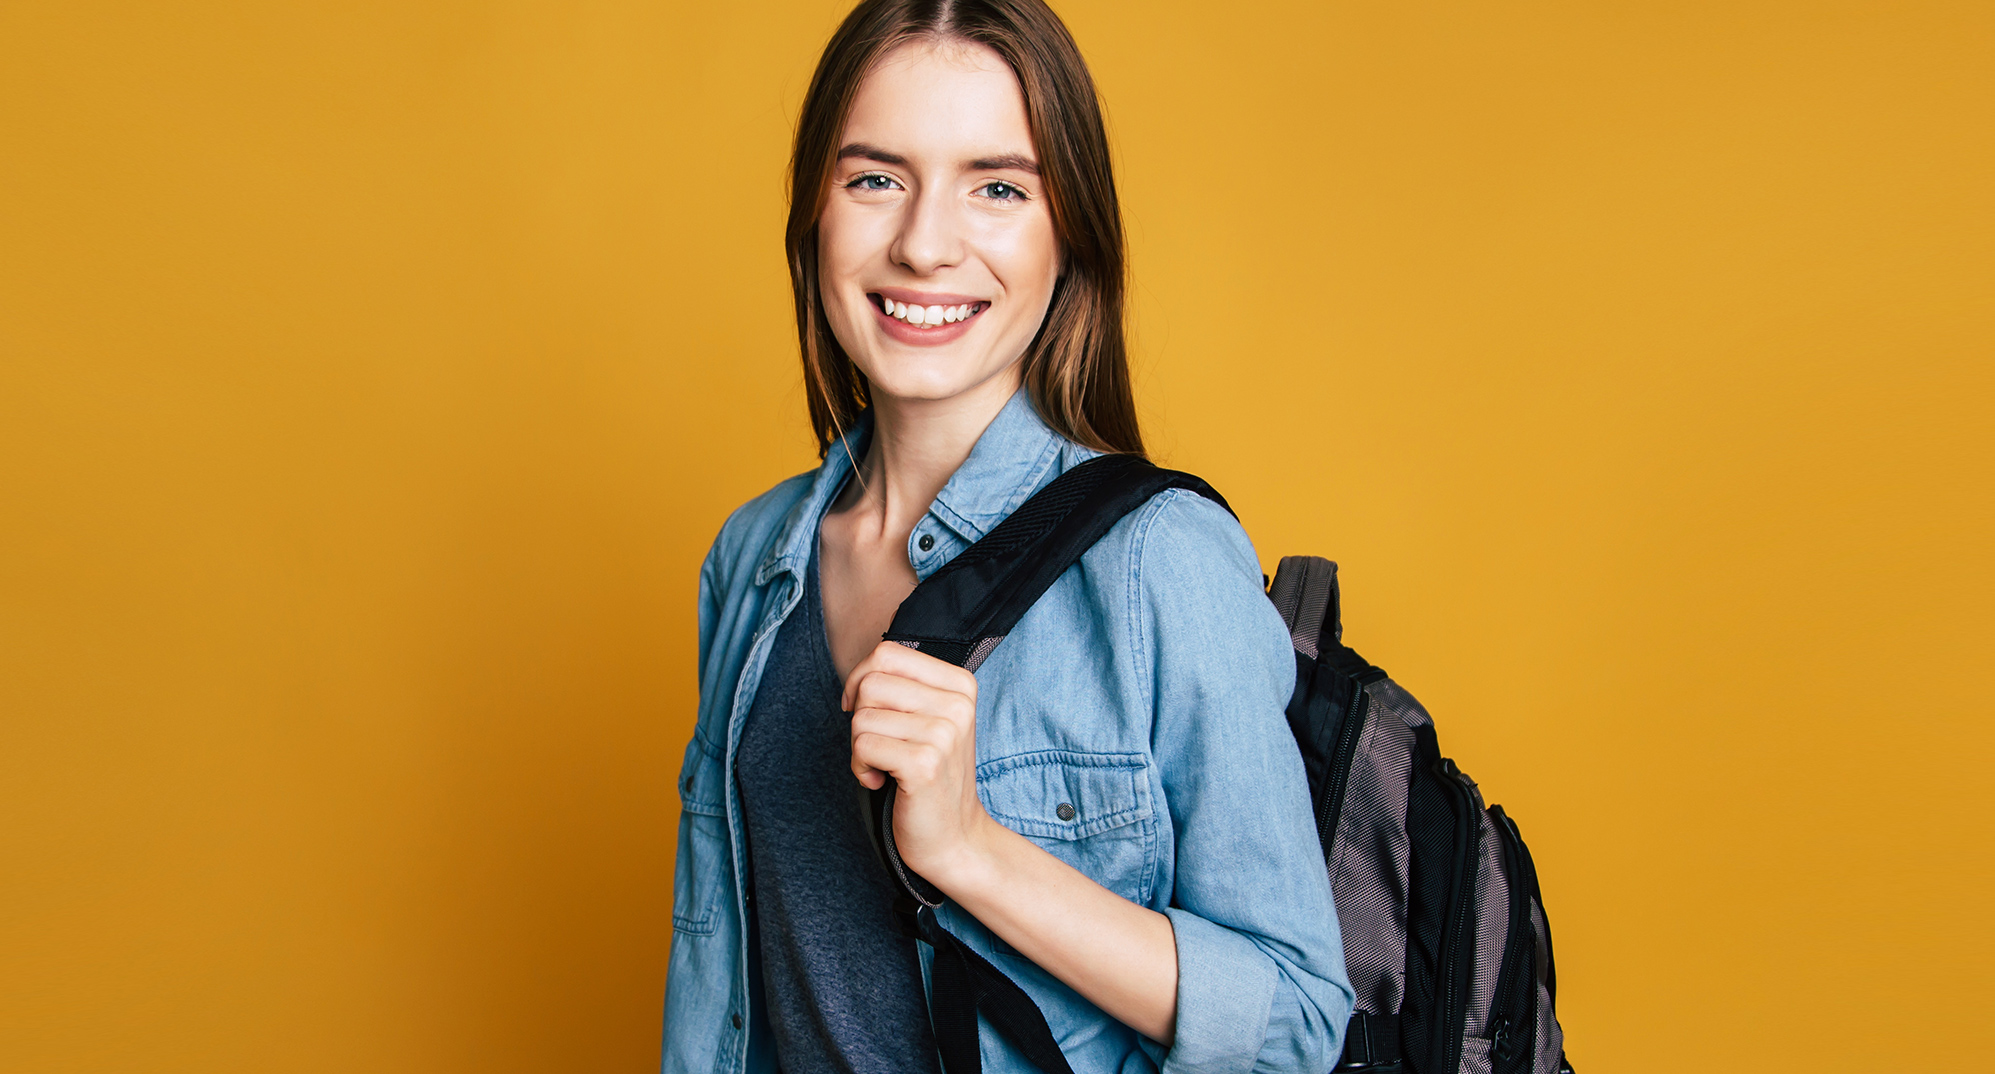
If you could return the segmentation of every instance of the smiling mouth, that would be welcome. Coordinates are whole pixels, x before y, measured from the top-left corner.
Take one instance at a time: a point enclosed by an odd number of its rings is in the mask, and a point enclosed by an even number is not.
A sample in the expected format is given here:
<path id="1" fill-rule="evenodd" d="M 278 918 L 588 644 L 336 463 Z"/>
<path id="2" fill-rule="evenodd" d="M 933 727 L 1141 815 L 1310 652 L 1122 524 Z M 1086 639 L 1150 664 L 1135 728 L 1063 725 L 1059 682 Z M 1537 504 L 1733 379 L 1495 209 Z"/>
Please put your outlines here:
<path id="1" fill-rule="evenodd" d="M 989 307 L 989 302 L 977 302 L 955 305 L 931 305 L 926 307 L 895 302 L 877 294 L 870 294 L 869 297 L 883 313 L 914 327 L 935 328 L 956 324 L 973 318 Z"/>

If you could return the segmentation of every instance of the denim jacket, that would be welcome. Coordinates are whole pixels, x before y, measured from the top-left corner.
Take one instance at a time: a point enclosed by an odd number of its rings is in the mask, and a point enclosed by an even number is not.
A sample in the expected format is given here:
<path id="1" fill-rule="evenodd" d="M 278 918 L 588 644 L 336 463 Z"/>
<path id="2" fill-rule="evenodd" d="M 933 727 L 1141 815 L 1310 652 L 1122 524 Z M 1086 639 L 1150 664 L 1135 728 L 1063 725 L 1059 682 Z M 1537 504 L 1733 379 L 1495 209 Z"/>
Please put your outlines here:
<path id="1" fill-rule="evenodd" d="M 1076 1072 L 1326 1071 L 1336 1059 L 1352 1004 L 1326 870 L 1319 849 L 1301 760 L 1283 716 L 1295 675 L 1289 634 L 1262 590 L 1257 555 L 1228 511 L 1192 492 L 1164 491 L 1124 519 L 1052 586 L 980 668 L 976 737 L 978 794 L 990 815 L 1119 895 L 1170 917 L 1179 965 L 1175 1042 L 1167 1048 L 1132 1031 L 1016 952 L 951 902 L 940 911 L 941 923 L 1013 978 L 1035 999 Z M 845 446 L 834 445 L 817 471 L 789 479 L 735 511 L 715 542 L 699 577 L 699 716 L 683 765 L 663 1053 L 665 1074 L 770 1074 L 775 1060 L 759 997 L 759 957 L 752 947 L 742 808 L 733 772 L 738 741 L 778 628 L 795 607 L 819 521 L 852 466 Z M 923 580 L 987 532 L 1037 489 L 1095 453 L 1053 433 L 1020 390 L 994 420 L 909 536 L 908 561 Z M 1034 1074 L 1035 1068 L 986 1025 L 981 1032 L 983 1068 L 993 1074 Z M 925 982 L 933 952 L 919 944 Z M 846 438 L 856 454 L 866 428 Z"/>

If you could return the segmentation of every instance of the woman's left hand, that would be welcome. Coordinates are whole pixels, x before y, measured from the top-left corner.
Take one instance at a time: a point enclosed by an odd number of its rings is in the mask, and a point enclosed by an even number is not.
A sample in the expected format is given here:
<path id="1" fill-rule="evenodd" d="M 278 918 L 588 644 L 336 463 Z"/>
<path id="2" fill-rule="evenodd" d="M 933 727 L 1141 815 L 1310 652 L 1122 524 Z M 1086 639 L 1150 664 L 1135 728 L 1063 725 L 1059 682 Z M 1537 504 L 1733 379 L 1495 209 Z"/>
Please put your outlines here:
<path id="1" fill-rule="evenodd" d="M 899 787 L 893 814 L 894 841 L 907 866 L 947 891 L 951 874 L 963 870 L 990 820 L 977 795 L 975 728 L 977 681 L 974 674 L 895 642 L 882 642 L 851 671 L 844 688 L 841 706 L 851 714 L 851 769 L 863 786 L 878 790 L 891 777 Z"/>

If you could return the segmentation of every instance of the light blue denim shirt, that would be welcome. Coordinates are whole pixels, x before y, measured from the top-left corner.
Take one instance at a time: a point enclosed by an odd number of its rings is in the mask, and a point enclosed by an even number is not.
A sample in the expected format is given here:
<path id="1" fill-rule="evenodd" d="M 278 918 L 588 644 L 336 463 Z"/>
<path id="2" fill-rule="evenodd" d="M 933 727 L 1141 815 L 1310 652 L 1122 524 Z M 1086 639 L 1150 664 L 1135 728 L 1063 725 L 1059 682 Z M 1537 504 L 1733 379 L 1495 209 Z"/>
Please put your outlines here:
<path id="1" fill-rule="evenodd" d="M 1295 678 L 1290 636 L 1262 589 L 1258 560 L 1243 530 L 1223 508 L 1187 490 L 1163 492 L 1123 520 L 1053 585 L 980 668 L 976 735 L 979 795 L 991 816 L 1123 897 L 1170 917 L 1180 964 L 1175 1042 L 1167 1048 L 1136 1033 L 1018 954 L 952 903 L 941 910 L 941 922 L 1013 978 L 1036 1000 L 1076 1073 L 1326 1071 L 1335 1062 L 1352 1004 L 1328 879 L 1317 841 L 1302 762 L 1283 715 Z M 769 1074 L 775 1061 L 756 993 L 741 803 L 733 773 L 740 734 L 778 628 L 795 607 L 820 518 L 852 467 L 846 448 L 834 445 L 817 471 L 793 477 L 741 507 L 725 524 L 702 568 L 699 603 L 699 714 L 684 760 L 663 1052 L 666 1074 Z M 909 537 L 908 561 L 923 580 L 986 533 L 1040 487 L 1095 453 L 1053 433 L 1020 390 L 997 416 Z M 1033 1074 L 1035 1068 L 985 1024 L 981 1033 L 984 1070 L 997 1074 Z M 857 453 L 865 427 L 846 438 Z M 925 979 L 932 952 L 920 944 Z"/>

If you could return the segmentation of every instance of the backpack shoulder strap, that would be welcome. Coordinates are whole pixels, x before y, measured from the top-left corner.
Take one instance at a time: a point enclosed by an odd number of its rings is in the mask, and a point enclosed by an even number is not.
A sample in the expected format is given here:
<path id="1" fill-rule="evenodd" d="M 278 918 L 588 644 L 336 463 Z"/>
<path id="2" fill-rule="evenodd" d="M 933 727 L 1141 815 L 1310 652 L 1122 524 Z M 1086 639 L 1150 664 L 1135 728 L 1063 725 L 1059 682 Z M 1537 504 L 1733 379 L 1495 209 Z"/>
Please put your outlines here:
<path id="1" fill-rule="evenodd" d="M 900 606 L 885 637 L 974 672 L 1039 597 L 1120 519 L 1158 493 L 1173 488 L 1189 489 L 1226 507 L 1223 497 L 1191 474 L 1162 469 L 1132 455 L 1102 455 L 1075 466 L 1032 495 L 984 537 L 921 583 Z M 946 1074 L 980 1074 L 979 1014 L 1045 1074 L 1073 1074 L 1037 1005 L 1021 987 L 939 924 L 934 912 L 943 902 L 942 893 L 903 864 L 894 845 L 892 813 L 897 787 L 891 779 L 879 792 L 860 788 L 860 809 L 874 848 L 901 891 L 895 909 L 909 918 L 907 931 L 933 946 L 930 1015 Z"/>
<path id="2" fill-rule="evenodd" d="M 1225 507 L 1225 499 L 1202 480 L 1190 474 L 1164 469 L 1132 455 L 1101 455 L 1073 467 L 1034 494 L 988 534 L 921 583 L 900 606 L 885 637 L 974 672 L 1037 599 L 1122 517 L 1160 492 L 1175 488 L 1189 489 Z"/>
<path id="3" fill-rule="evenodd" d="M 1120 519 L 1161 491 L 1184 487 L 1225 505 L 1219 494 L 1193 475 L 1159 468 L 1133 455 L 1102 455 L 1075 466 L 1032 495 L 986 535 L 924 581 L 903 601 L 884 637 L 974 672 L 1043 593 Z M 944 899 L 940 892 L 901 861 L 893 836 L 892 812 L 898 788 L 891 780 L 880 790 L 859 789 L 860 808 L 875 851 L 909 906 L 939 907 Z"/>

